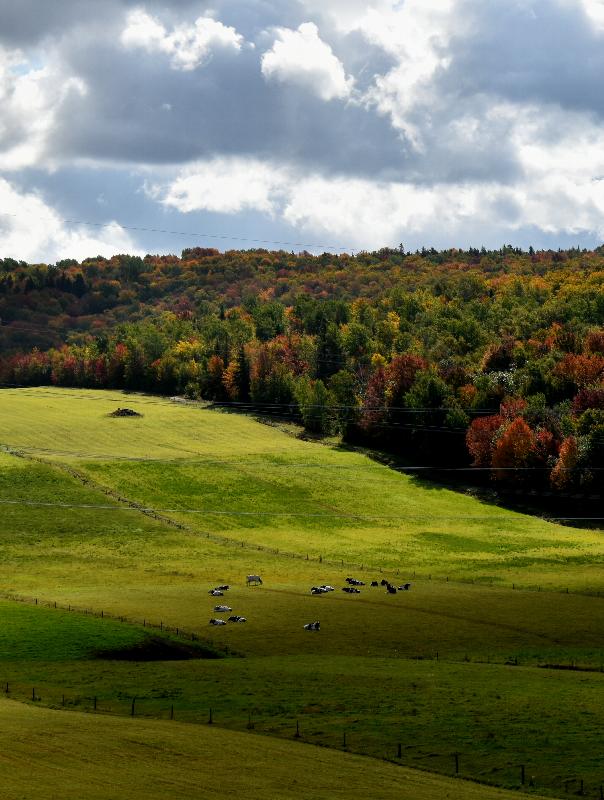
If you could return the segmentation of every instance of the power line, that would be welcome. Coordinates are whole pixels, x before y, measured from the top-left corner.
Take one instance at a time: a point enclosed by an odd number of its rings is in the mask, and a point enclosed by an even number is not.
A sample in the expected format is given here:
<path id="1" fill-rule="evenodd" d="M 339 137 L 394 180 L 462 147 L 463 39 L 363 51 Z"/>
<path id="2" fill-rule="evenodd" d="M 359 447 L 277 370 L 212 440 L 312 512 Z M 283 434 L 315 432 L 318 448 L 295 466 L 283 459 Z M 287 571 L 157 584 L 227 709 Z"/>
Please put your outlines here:
<path id="1" fill-rule="evenodd" d="M 198 466 L 239 466 L 243 467 L 260 466 L 278 469 L 326 469 L 365 472 L 372 469 L 403 473 L 424 471 L 431 472 L 466 472 L 470 473 L 495 471 L 502 472 L 549 471 L 553 468 L 548 466 L 514 467 L 486 467 L 470 466 L 450 467 L 435 465 L 405 465 L 399 466 L 382 463 L 372 463 L 362 466 L 350 464 L 336 464 L 301 462 L 277 463 L 266 459 L 256 460 L 245 460 L 237 456 L 230 458 L 206 458 L 200 453 L 190 457 L 176 456 L 172 458 L 156 458 L 145 456 L 125 456 L 125 455 L 64 450 L 13 444 L 0 444 L 0 448 L 9 453 L 19 452 L 30 453 L 39 453 L 43 455 L 73 457 L 88 459 L 110 460 L 120 462 L 170 464 L 181 466 L 193 465 Z M 584 467 L 559 467 L 560 472 L 581 471 Z M 604 467 L 589 467 L 589 471 L 603 471 Z"/>
<path id="2" fill-rule="evenodd" d="M 313 249 L 334 250 L 342 252 L 350 251 L 354 253 L 355 248 L 347 246 L 302 243 L 298 242 L 249 238 L 235 235 L 200 232 L 178 231 L 121 224 L 117 219 L 102 223 L 92 221 L 64 218 L 57 220 L 65 224 L 80 225 L 101 228 L 105 228 L 113 224 L 124 230 L 152 233 L 158 233 L 167 235 L 191 237 L 248 242 L 259 244 L 272 244 Z M 56 222 L 57 218 L 28 215 L 28 220 L 35 219 Z M 0 211 L 0 216 L 19 218 L 18 214 Z"/>
<path id="3" fill-rule="evenodd" d="M 100 504 L 59 503 L 43 501 L 15 500 L 0 498 L 0 505 L 66 509 L 79 509 L 99 511 L 133 511 L 149 513 L 170 514 L 193 514 L 202 516 L 267 517 L 300 518 L 324 518 L 370 520 L 416 520 L 425 521 L 425 514 L 385 515 L 330 513 L 259 511 L 252 512 L 225 510 L 178 508 L 160 509 L 152 507 Z M 485 520 L 490 521 L 498 519 L 509 521 L 513 518 L 514 511 L 506 515 L 480 515 L 430 516 L 431 520 L 447 521 L 468 520 Z M 603 520 L 604 517 L 585 517 L 554 516 L 546 518 L 537 518 L 545 522 L 556 520 L 590 520 L 594 521 Z"/>

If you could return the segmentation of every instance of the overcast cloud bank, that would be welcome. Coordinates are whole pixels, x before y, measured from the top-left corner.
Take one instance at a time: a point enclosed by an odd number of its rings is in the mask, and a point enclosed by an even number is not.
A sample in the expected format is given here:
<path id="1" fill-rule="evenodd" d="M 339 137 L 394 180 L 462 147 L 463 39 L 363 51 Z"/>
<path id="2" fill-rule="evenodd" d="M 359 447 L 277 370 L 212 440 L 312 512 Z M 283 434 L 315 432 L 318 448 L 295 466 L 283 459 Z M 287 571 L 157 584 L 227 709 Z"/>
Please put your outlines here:
<path id="1" fill-rule="evenodd" d="M 148 226 L 208 230 L 209 225 L 235 237 L 254 223 L 259 238 L 320 237 L 350 248 L 371 248 L 403 242 L 408 246 L 498 246 L 506 242 L 541 245 L 575 242 L 591 246 L 604 239 L 604 102 L 600 84 L 604 66 L 604 3 L 599 0 L 378 0 L 230 0 L 226 2 L 92 0 L 84 5 L 73 0 L 0 2 L 0 97 L 4 106 L 0 129 L 0 212 L 18 215 L 0 217 L 4 255 L 41 260 L 133 250 L 178 251 L 181 241 L 120 231 L 113 223 L 139 221 L 144 209 Z M 89 233 L 61 223 L 62 218 L 82 216 L 67 185 L 76 169 L 89 178 L 96 195 L 112 198 L 121 186 L 128 195 L 131 216 L 107 199 L 91 209 L 88 199 L 80 204 L 108 227 Z M 49 229 L 33 232 L 24 220 L 25 211 L 53 219 Z M 44 171 L 54 180 L 39 180 Z"/>

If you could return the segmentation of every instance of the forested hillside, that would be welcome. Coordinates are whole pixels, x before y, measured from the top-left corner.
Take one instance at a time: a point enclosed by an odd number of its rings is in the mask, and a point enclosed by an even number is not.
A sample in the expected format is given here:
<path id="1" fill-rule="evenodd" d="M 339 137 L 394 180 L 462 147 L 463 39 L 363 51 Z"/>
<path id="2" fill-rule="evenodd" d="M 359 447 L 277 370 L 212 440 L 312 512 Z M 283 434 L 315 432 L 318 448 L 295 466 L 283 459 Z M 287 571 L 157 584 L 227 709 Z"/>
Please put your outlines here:
<path id="1" fill-rule="evenodd" d="M 294 253 L 259 250 L 221 252 L 202 248 L 185 249 L 181 256 L 122 256 L 32 265 L 10 259 L 0 260 L 0 379 L 4 385 L 44 385 L 122 388 L 188 396 L 227 403 L 243 403 L 299 416 L 310 433 L 342 433 L 346 439 L 389 447 L 431 464 L 488 468 L 494 481 L 556 492 L 599 492 L 604 458 L 604 253 L 577 250 L 537 252 L 514 249 L 405 253 L 403 248 L 351 255 Z"/>

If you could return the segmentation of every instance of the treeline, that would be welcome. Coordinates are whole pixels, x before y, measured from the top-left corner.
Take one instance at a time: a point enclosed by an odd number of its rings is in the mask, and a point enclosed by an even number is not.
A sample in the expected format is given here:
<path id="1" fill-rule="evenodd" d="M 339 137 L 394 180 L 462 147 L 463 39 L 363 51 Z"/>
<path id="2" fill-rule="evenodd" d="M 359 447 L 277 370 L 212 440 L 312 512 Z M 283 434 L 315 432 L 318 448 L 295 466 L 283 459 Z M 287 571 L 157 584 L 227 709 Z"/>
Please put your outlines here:
<path id="1" fill-rule="evenodd" d="M 124 388 L 201 398 L 218 402 L 252 404 L 259 409 L 296 415 L 311 433 L 341 433 L 348 440 L 370 442 L 430 463 L 451 466 L 471 464 L 490 469 L 496 482 L 557 491 L 599 491 L 604 460 L 604 256 L 599 252 L 524 253 L 516 250 L 405 254 L 402 248 L 350 256 L 294 254 L 260 251 L 224 253 L 196 248 L 175 256 L 137 258 L 129 256 L 45 265 L 29 265 L 4 259 L 0 264 L 0 332 L 11 331 L 0 360 L 0 380 L 5 384 Z"/>

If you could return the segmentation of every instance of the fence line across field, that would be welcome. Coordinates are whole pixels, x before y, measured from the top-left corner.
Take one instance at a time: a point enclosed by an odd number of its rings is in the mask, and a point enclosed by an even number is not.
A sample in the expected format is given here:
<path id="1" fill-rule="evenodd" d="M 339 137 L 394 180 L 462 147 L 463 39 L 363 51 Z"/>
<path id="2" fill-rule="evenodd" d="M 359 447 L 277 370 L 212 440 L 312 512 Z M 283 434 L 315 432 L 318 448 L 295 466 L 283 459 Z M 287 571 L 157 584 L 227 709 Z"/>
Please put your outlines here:
<path id="1" fill-rule="evenodd" d="M 365 732 L 348 724 L 342 730 L 340 747 L 332 743 L 336 733 L 327 741 L 317 739 L 321 732 L 315 732 L 307 720 L 301 726 L 300 718 L 293 714 L 282 717 L 264 713 L 256 707 L 237 719 L 225 709 L 222 721 L 215 705 L 209 706 L 206 711 L 197 710 L 183 711 L 185 719 L 180 719 L 174 703 L 159 710 L 152 699 L 131 695 L 118 705 L 113 701 L 102 699 L 97 693 L 90 696 L 70 695 L 59 689 L 61 699 L 52 697 L 47 706 L 53 708 L 85 710 L 90 713 L 124 717 L 183 722 L 189 724 L 218 726 L 225 730 L 244 731 L 279 739 L 289 738 L 309 744 L 341 750 L 389 762 L 435 775 L 453 777 L 495 787 L 512 784 L 520 792 L 529 792 L 541 789 L 550 790 L 564 787 L 565 794 L 571 791 L 576 796 L 604 799 L 604 783 L 588 782 L 580 775 L 548 782 L 541 778 L 539 767 L 531 765 L 527 773 L 527 764 L 519 761 L 515 764 L 508 762 L 500 767 L 490 766 L 490 773 L 500 773 L 505 781 L 500 784 L 485 780 L 483 770 L 465 768 L 470 753 L 459 749 L 442 753 L 430 753 L 429 758 L 433 765 L 435 757 L 443 764 L 448 763 L 450 768 L 428 769 L 423 758 L 415 758 L 401 738 L 393 740 L 387 751 L 378 756 L 379 748 L 369 750 L 358 744 Z M 42 703 L 44 699 L 37 688 L 30 684 L 5 681 L 2 690 L 5 696 L 19 702 Z M 286 723 L 290 731 L 289 737 L 283 728 L 276 736 L 273 726 L 277 722 Z M 266 730 L 260 730 L 264 721 Z"/>

